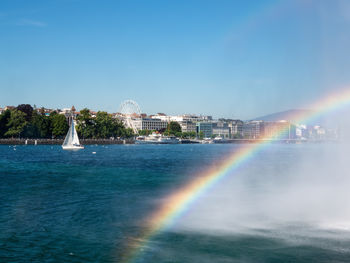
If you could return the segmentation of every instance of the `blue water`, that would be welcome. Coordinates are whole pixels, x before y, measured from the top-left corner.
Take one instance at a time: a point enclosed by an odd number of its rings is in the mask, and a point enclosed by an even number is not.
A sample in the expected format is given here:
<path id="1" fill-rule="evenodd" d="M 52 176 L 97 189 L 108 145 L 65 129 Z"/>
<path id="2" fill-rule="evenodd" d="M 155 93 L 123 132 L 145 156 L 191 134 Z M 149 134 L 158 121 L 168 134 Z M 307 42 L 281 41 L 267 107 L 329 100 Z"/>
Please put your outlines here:
<path id="1" fill-rule="evenodd" d="M 205 171 L 211 164 L 223 159 L 236 150 L 239 145 L 110 145 L 106 146 L 88 146 L 83 150 L 75 152 L 61 150 L 61 146 L 0 146 L 0 262 L 123 262 L 123 256 L 132 238 L 137 238 L 143 230 L 143 222 L 158 206 L 163 197 L 182 186 L 185 182 Z M 332 230 L 329 235 L 315 236 L 299 235 L 299 239 L 305 239 L 309 242 L 288 243 L 285 239 L 283 230 L 279 227 L 267 230 L 261 229 L 255 232 L 231 231 L 217 233 L 212 229 L 201 226 L 199 231 L 196 227 L 196 215 L 187 215 L 180 219 L 179 226 L 161 233 L 154 238 L 137 258 L 136 262 L 310 262 L 350 262 L 350 241 L 347 230 Z M 301 153 L 311 155 L 323 153 L 319 145 L 274 145 L 257 156 L 238 171 L 246 176 L 247 182 L 255 187 L 262 186 L 249 174 L 264 176 L 264 172 L 269 167 L 266 181 L 276 177 L 284 171 L 293 171 L 295 163 L 300 161 Z M 225 211 L 220 210 L 220 217 L 225 216 Z M 303 226 L 297 230 L 302 233 Z M 193 212 L 197 208 L 194 203 Z"/>

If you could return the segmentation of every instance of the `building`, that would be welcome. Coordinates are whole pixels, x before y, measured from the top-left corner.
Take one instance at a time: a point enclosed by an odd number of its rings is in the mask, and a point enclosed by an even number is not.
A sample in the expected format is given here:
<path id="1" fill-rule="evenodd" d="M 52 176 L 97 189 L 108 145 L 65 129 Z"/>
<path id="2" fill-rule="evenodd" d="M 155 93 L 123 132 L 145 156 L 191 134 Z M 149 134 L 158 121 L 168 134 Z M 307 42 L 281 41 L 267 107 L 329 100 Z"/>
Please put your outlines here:
<path id="1" fill-rule="evenodd" d="M 163 113 L 158 113 L 158 114 L 150 116 L 151 119 L 158 119 L 165 122 L 170 122 L 172 118 L 172 116 L 168 116 Z"/>
<path id="2" fill-rule="evenodd" d="M 258 139 L 263 137 L 264 135 L 264 122 L 262 121 L 249 121 L 244 123 L 242 129 L 243 137 L 247 139 Z"/>
<path id="3" fill-rule="evenodd" d="M 296 127 L 296 138 L 301 139 L 307 139 L 308 137 L 308 130 L 306 125 L 304 124 L 297 124 Z"/>
<path id="4" fill-rule="evenodd" d="M 296 137 L 296 126 L 291 124 L 290 122 L 282 120 L 283 121 L 268 122 L 264 122 L 264 138 L 269 139 L 295 139 Z"/>
<path id="5" fill-rule="evenodd" d="M 227 122 L 230 130 L 230 138 L 243 137 L 243 126 L 244 122 L 240 120 L 228 120 Z"/>
<path id="6" fill-rule="evenodd" d="M 197 131 L 196 127 L 196 123 L 191 121 L 183 121 L 179 122 L 179 123 L 181 127 L 182 131 L 183 132 L 195 132 Z"/>
<path id="7" fill-rule="evenodd" d="M 317 125 L 318 126 L 314 126 L 315 134 L 316 139 L 326 139 L 326 129 L 322 127 Z"/>
<path id="8" fill-rule="evenodd" d="M 49 116 L 51 112 L 52 113 L 54 110 L 52 109 L 50 109 L 42 107 L 41 108 L 37 108 L 35 109 L 37 113 L 41 114 L 42 115 Z"/>
<path id="9" fill-rule="evenodd" d="M 4 109 L 4 111 L 9 110 L 13 110 L 17 107 L 13 106 L 5 106 Z"/>
<path id="10" fill-rule="evenodd" d="M 149 118 L 141 118 L 137 119 L 132 119 L 133 124 L 137 130 L 158 130 L 166 129 L 168 124 L 168 122 L 159 119 Z"/>
<path id="11" fill-rule="evenodd" d="M 187 121 L 191 121 L 195 123 L 203 121 L 206 122 L 208 122 L 212 120 L 212 117 L 210 116 L 201 116 L 203 115 L 198 116 L 193 114 L 188 114 L 172 116 L 169 116 L 163 113 L 158 113 L 155 115 L 150 116 L 150 117 L 155 119 L 159 119 L 163 121 L 168 121 L 166 122 L 174 121 L 179 122 L 179 123 Z"/>
<path id="12" fill-rule="evenodd" d="M 228 123 L 221 121 L 220 121 L 212 124 L 212 133 L 213 135 L 221 137 L 227 139 L 231 137 L 230 130 Z"/>
<path id="13" fill-rule="evenodd" d="M 213 124 L 210 122 L 197 122 L 196 126 L 198 136 L 202 131 L 204 138 L 210 138 L 212 136 L 213 132 Z"/>

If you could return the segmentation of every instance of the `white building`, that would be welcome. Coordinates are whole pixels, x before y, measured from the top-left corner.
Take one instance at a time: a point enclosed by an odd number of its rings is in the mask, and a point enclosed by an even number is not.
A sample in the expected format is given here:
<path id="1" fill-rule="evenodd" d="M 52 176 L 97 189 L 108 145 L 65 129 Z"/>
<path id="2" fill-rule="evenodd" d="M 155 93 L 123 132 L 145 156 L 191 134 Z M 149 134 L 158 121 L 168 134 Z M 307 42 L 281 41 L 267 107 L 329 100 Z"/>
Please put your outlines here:
<path id="1" fill-rule="evenodd" d="M 227 123 L 219 121 L 220 122 L 217 122 L 213 123 L 212 129 L 212 133 L 213 135 L 218 136 L 224 138 L 230 138 L 230 129 Z"/>
<path id="2" fill-rule="evenodd" d="M 197 131 L 196 124 L 195 122 L 189 121 L 183 121 L 179 122 L 179 123 L 181 127 L 182 131 L 183 132 L 195 132 Z"/>
<path id="3" fill-rule="evenodd" d="M 299 139 L 307 139 L 309 136 L 307 128 L 307 126 L 303 124 L 297 124 L 296 127 L 296 137 Z"/>
<path id="4" fill-rule="evenodd" d="M 137 130 L 157 130 L 166 129 L 168 124 L 168 122 L 160 119 L 150 118 L 142 118 L 138 119 L 132 119 L 133 124 Z"/>

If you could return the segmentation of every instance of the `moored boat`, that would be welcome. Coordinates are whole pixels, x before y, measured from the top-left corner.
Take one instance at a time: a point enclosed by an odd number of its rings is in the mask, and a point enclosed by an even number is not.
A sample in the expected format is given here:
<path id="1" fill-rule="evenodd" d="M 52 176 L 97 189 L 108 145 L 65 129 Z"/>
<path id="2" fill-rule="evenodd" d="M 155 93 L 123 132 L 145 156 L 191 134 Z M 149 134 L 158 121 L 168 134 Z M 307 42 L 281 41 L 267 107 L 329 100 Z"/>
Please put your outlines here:
<path id="1" fill-rule="evenodd" d="M 138 136 L 135 141 L 135 144 L 179 144 L 180 142 L 180 140 L 174 136 L 163 136 L 162 134 L 152 133 L 151 135 L 145 136 Z"/>

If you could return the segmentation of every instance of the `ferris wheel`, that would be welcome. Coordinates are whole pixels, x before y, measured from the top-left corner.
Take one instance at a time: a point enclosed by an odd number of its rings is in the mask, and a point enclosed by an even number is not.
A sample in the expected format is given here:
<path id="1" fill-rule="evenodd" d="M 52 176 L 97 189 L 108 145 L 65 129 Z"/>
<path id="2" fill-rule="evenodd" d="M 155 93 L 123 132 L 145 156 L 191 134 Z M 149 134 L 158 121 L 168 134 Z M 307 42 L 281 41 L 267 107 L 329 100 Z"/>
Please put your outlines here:
<path id="1" fill-rule="evenodd" d="M 134 114 L 140 115 L 141 113 L 140 107 L 139 106 L 135 101 L 131 100 L 126 100 L 122 102 L 119 108 L 119 112 L 123 114 L 125 116 L 130 116 Z"/>
<path id="2" fill-rule="evenodd" d="M 125 117 L 123 117 L 123 121 L 126 126 L 126 127 L 131 128 L 134 132 L 136 134 L 138 133 L 138 129 L 136 126 L 132 117 L 135 115 L 140 116 L 141 112 L 139 105 L 134 101 L 132 100 L 126 100 L 122 102 L 119 108 L 119 112 Z"/>

